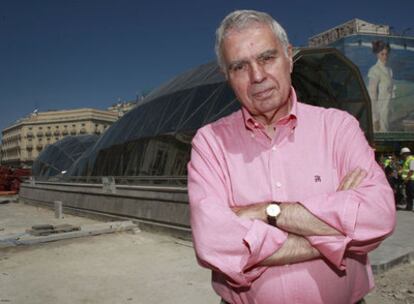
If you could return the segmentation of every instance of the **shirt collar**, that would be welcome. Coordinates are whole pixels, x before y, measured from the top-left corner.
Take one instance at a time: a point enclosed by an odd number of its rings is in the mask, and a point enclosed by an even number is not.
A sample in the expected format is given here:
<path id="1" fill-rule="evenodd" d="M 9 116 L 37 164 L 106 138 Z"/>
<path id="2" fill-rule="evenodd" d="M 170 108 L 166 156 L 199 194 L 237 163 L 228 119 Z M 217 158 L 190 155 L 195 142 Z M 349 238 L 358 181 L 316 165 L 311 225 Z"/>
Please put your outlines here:
<path id="1" fill-rule="evenodd" d="M 274 124 L 275 126 L 280 125 L 284 125 L 290 123 L 290 124 L 293 128 L 296 127 L 297 119 L 297 96 L 295 91 L 293 87 L 291 87 L 290 97 L 290 101 L 291 107 L 289 113 L 285 116 L 281 118 Z M 247 129 L 253 130 L 257 128 L 261 129 L 265 129 L 264 128 L 263 124 L 259 122 L 254 118 L 253 117 L 245 107 L 242 107 L 242 112 L 245 125 Z"/>

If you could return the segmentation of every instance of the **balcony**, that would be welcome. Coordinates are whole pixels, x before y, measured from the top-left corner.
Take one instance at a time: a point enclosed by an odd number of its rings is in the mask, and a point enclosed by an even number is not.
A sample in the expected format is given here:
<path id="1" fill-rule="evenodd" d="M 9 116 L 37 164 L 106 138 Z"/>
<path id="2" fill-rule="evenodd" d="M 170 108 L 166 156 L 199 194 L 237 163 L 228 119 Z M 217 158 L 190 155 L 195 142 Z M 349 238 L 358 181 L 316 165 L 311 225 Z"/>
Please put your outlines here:
<path id="1" fill-rule="evenodd" d="M 33 138 L 33 132 L 29 131 L 28 133 L 27 131 L 27 138 Z"/>
<path id="2" fill-rule="evenodd" d="M 69 134 L 68 130 L 66 129 L 65 128 L 62 132 L 62 135 L 65 136 Z"/>
<path id="3" fill-rule="evenodd" d="M 38 131 L 37 133 L 37 137 L 43 137 L 44 135 L 45 134 L 41 131 Z"/>
<path id="4" fill-rule="evenodd" d="M 55 135 L 53 136 L 59 136 L 60 135 L 60 131 L 59 130 L 55 130 L 53 134 Z"/>
<path id="5" fill-rule="evenodd" d="M 76 135 L 77 133 L 76 129 L 72 129 L 70 132 L 71 135 Z"/>
<path id="6" fill-rule="evenodd" d="M 28 150 L 32 150 L 33 148 L 33 146 L 30 142 L 28 145 L 27 143 L 26 149 Z"/>
<path id="7" fill-rule="evenodd" d="M 43 146 L 43 145 L 39 143 L 36 145 L 36 149 L 38 150 L 42 150 Z"/>
<path id="8" fill-rule="evenodd" d="M 85 134 L 86 132 L 86 128 L 81 128 L 80 130 L 80 134 Z"/>
<path id="9" fill-rule="evenodd" d="M 45 132 L 45 135 L 48 137 L 52 136 L 52 132 L 49 130 Z"/>

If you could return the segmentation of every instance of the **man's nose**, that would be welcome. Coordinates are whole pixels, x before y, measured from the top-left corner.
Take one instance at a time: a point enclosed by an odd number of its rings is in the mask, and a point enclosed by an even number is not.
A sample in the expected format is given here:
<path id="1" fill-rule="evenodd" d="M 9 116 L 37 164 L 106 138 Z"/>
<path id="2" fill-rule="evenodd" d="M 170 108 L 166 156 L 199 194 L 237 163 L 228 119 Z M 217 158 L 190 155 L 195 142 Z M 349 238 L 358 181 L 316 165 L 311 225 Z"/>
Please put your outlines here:
<path id="1" fill-rule="evenodd" d="M 250 78 L 252 83 L 258 83 L 262 82 L 265 78 L 265 72 L 263 66 L 259 65 L 261 64 L 253 63 L 250 67 Z"/>

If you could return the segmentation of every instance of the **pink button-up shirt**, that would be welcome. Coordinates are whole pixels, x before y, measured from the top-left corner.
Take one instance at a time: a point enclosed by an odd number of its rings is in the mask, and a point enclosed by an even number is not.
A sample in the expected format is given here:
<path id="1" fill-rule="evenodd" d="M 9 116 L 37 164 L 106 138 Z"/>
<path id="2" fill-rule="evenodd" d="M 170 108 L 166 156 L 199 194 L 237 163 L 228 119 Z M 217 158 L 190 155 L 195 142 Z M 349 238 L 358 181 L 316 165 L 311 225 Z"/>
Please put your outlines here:
<path id="1" fill-rule="evenodd" d="M 382 171 L 375 161 L 373 152 L 359 127 L 358 121 L 343 111 L 315 107 L 297 102 L 295 93 L 292 87 L 290 113 L 276 123 L 276 135 L 272 139 L 267 136 L 262 125 L 254 120 L 245 109 L 236 112 L 200 129 L 193 140 L 191 160 L 188 166 L 188 187 L 191 211 L 191 223 L 196 254 L 200 264 L 213 270 L 212 282 L 214 290 L 229 303 L 355 303 L 373 288 L 373 279 L 367 253 L 377 247 L 382 239 L 391 233 L 395 225 L 395 208 L 392 192 Z M 312 236 L 307 238 L 311 244 L 321 252 L 323 258 L 289 265 L 266 267 L 256 265 L 281 248 L 288 234 L 259 220 L 241 219 L 229 208 L 270 201 L 299 202 L 314 215 L 341 232 L 344 236 Z M 358 188 L 345 191 L 336 191 L 342 178 L 356 166 L 364 169 L 369 173 Z"/>

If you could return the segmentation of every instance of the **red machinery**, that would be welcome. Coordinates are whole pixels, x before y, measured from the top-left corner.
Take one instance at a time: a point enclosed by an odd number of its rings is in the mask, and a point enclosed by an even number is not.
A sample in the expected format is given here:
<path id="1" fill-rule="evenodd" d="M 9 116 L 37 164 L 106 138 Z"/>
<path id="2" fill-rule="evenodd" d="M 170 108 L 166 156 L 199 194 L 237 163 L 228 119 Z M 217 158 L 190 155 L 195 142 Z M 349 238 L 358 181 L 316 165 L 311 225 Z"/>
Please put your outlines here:
<path id="1" fill-rule="evenodd" d="M 14 169 L 4 166 L 0 166 L 0 192 L 8 192 L 10 191 L 15 193 L 19 192 L 20 184 L 24 178 L 30 176 L 31 174 L 31 170 L 29 169 L 19 169 L 21 168 Z"/>

